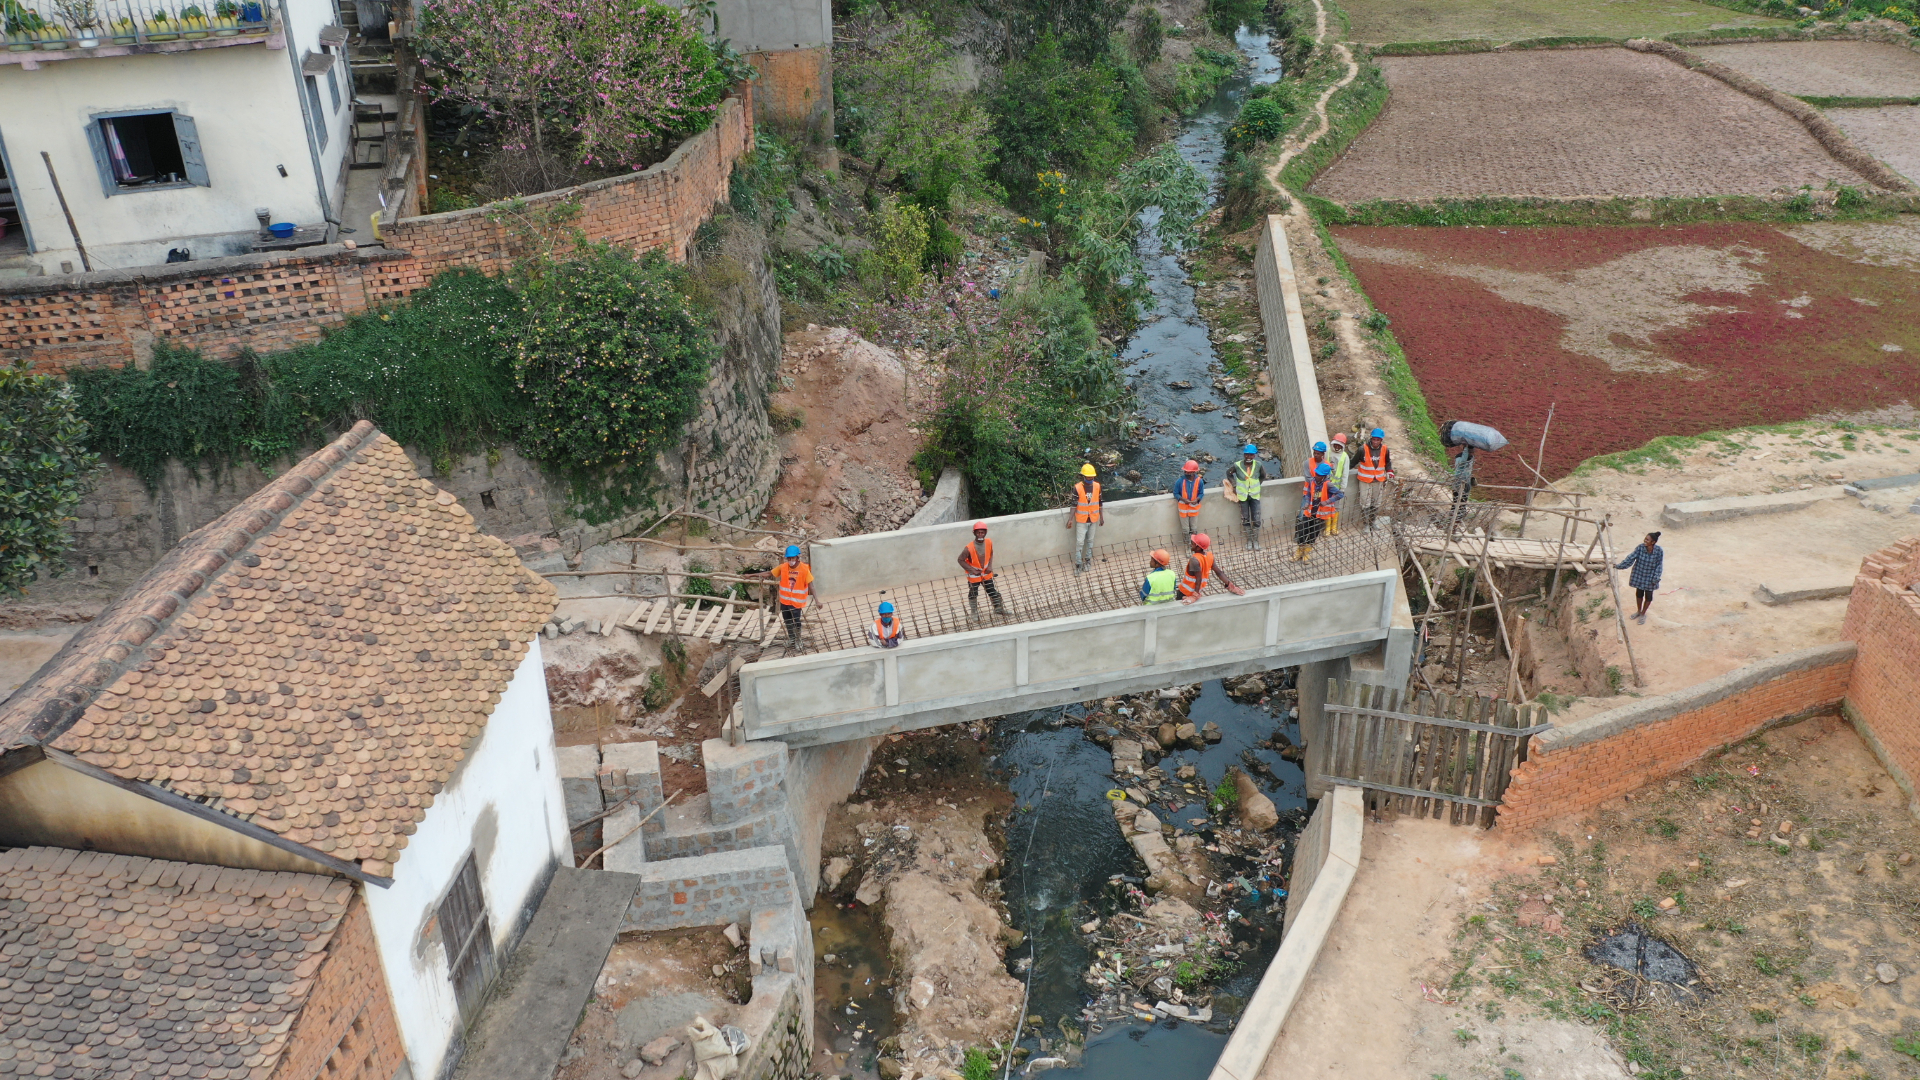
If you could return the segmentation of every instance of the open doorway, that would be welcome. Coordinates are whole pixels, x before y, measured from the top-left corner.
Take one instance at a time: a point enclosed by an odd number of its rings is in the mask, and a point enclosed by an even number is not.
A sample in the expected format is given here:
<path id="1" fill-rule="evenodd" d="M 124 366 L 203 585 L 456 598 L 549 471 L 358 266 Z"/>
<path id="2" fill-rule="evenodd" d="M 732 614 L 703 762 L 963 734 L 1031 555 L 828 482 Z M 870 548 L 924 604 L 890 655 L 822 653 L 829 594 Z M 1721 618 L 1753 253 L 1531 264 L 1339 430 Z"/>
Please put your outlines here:
<path id="1" fill-rule="evenodd" d="M 25 267 L 31 248 L 31 240 L 21 208 L 12 166 L 3 138 L 0 138 L 0 270 L 17 263 Z"/>

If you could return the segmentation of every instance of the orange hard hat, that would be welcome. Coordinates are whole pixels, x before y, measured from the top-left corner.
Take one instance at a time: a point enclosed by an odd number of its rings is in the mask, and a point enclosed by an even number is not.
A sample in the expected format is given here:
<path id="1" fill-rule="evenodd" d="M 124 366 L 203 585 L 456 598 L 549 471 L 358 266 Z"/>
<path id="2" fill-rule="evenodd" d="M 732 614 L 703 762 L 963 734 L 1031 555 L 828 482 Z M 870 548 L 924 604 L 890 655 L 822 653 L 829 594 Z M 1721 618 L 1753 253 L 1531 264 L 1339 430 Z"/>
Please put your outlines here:
<path id="1" fill-rule="evenodd" d="M 1170 563 L 1170 554 L 1166 551 L 1162 549 L 1157 549 L 1151 552 L 1150 558 L 1156 565 L 1165 566 Z"/>
<path id="2" fill-rule="evenodd" d="M 1343 443 L 1347 442 L 1347 434 L 1344 432 L 1337 432 L 1332 437 L 1332 441 L 1336 443 Z"/>
<path id="3" fill-rule="evenodd" d="M 984 521 L 976 521 L 972 527 L 972 531 L 984 531 L 988 530 L 988 524 Z"/>
<path id="4" fill-rule="evenodd" d="M 1206 551 L 1210 546 L 1210 537 L 1204 533 L 1196 533 L 1191 538 L 1191 543 L 1196 550 Z"/>
<path id="5" fill-rule="evenodd" d="M 1199 470 L 1199 466 L 1196 460 L 1188 459 L 1183 466 L 1183 472 L 1195 472 Z"/>

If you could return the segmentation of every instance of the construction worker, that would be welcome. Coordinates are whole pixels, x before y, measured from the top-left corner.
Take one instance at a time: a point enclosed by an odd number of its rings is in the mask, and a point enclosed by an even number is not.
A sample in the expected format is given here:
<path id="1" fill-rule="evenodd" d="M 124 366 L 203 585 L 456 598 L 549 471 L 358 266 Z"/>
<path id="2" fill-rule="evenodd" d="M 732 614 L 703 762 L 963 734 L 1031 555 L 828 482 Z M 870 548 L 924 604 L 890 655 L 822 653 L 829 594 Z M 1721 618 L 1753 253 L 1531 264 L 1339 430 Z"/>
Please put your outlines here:
<path id="1" fill-rule="evenodd" d="M 869 642 L 877 647 L 885 649 L 897 648 L 903 639 L 903 624 L 895 615 L 895 606 L 890 602 L 882 602 L 877 609 L 877 617 L 868 632 Z"/>
<path id="2" fill-rule="evenodd" d="M 1331 482 L 1332 466 L 1324 462 L 1314 467 L 1312 475 L 1303 483 L 1301 510 L 1295 526 L 1296 559 L 1303 562 L 1310 559 L 1312 548 L 1319 538 L 1327 520 L 1335 511 L 1335 504 L 1343 495 Z"/>
<path id="3" fill-rule="evenodd" d="M 1095 479 L 1097 473 L 1092 463 L 1084 463 L 1080 470 L 1081 480 L 1074 484 L 1075 503 L 1068 527 L 1075 532 L 1073 556 L 1076 575 L 1084 572 L 1091 567 L 1095 526 L 1104 525 L 1103 508 L 1100 483 Z"/>
<path id="4" fill-rule="evenodd" d="M 1332 466 L 1331 481 L 1334 487 L 1344 492 L 1348 489 L 1348 481 L 1350 458 L 1347 433 L 1337 432 L 1331 436 L 1327 462 Z M 1327 526 L 1327 535 L 1337 535 L 1340 515 L 1337 509 Z"/>
<path id="5" fill-rule="evenodd" d="M 1190 459 L 1184 463 L 1182 476 L 1175 488 L 1176 507 L 1179 521 L 1186 534 L 1191 537 L 1197 526 L 1197 520 L 1204 493 L 1205 479 L 1197 461 Z"/>
<path id="6" fill-rule="evenodd" d="M 1170 567 L 1170 555 L 1166 550 L 1157 549 L 1150 553 L 1149 570 L 1139 590 L 1142 603 L 1149 605 L 1171 602 L 1177 597 L 1178 578 Z"/>
<path id="7" fill-rule="evenodd" d="M 993 542 L 988 537 L 988 525 L 983 521 L 975 521 L 972 530 L 974 539 L 964 547 L 957 560 L 966 573 L 968 584 L 968 600 L 973 619 L 978 619 L 978 594 L 984 588 L 996 615 L 1009 615 L 994 583 L 993 559 L 994 555 Z"/>
<path id="8" fill-rule="evenodd" d="M 1360 448 L 1355 470 L 1355 478 L 1358 483 L 1359 504 L 1365 528 L 1371 529 L 1383 501 L 1387 483 L 1395 478 L 1391 454 L 1384 444 L 1385 431 L 1377 427 L 1372 429 L 1366 441 Z"/>
<path id="9" fill-rule="evenodd" d="M 1260 507 L 1262 484 L 1268 477 L 1258 459 L 1258 447 L 1249 442 L 1243 448 L 1241 460 L 1230 467 L 1225 488 L 1228 498 L 1240 504 L 1243 526 L 1247 531 L 1249 549 L 1258 550 L 1258 533 L 1261 524 Z"/>
<path id="10" fill-rule="evenodd" d="M 1213 555 L 1210 550 L 1210 537 L 1204 533 L 1196 533 L 1190 539 L 1191 551 L 1178 587 L 1183 604 L 1192 604 L 1199 599 L 1211 576 L 1217 573 L 1222 584 L 1234 595 L 1244 595 L 1244 590 L 1232 582 L 1224 566 L 1217 566 Z"/>
<path id="11" fill-rule="evenodd" d="M 813 575 L 810 565 L 801 561 L 801 548 L 791 544 L 784 549 L 784 561 L 762 575 L 771 577 L 778 582 L 778 605 L 791 646 L 797 650 L 801 644 L 802 614 L 813 595 Z"/>

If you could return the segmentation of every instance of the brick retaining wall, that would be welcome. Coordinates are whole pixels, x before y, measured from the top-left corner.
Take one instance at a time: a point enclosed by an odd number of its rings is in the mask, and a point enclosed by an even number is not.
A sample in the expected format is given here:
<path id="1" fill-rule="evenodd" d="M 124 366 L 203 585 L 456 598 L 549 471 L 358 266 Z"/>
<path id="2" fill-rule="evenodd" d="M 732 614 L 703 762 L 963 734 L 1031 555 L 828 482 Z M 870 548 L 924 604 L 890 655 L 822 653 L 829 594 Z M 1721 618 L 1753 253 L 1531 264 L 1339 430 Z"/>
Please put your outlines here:
<path id="1" fill-rule="evenodd" d="M 316 983 L 288 1038 L 288 1044 L 272 1075 L 273 1080 L 308 1080 L 319 1076 L 331 1080 L 389 1080 L 406 1060 L 364 899 L 356 894 L 334 935 L 315 977 Z"/>
<path id="2" fill-rule="evenodd" d="M 512 232 L 496 205 L 404 219 L 384 228 L 385 249 L 325 246 L 286 255 L 252 255 L 173 265 L 11 281 L 0 292 L 0 360 L 29 359 L 38 371 L 146 363 L 156 340 L 180 341 L 215 357 L 229 357 L 245 346 L 266 353 L 317 340 L 324 330 L 376 305 L 406 298 L 446 268 L 466 265 L 497 273 L 512 257 Z M 531 197 L 525 203 L 534 208 L 572 199 L 582 206 L 575 223 L 587 236 L 644 251 L 662 247 L 676 260 L 685 260 L 693 237 L 716 203 L 726 201 L 732 165 L 755 145 L 750 92 L 723 101 L 711 128 L 685 141 L 666 161 L 643 171 Z"/>
<path id="3" fill-rule="evenodd" d="M 1856 650 L 1850 641 L 1785 653 L 1680 691 L 1650 698 L 1533 737 L 1528 760 L 1515 768 L 1497 821 L 1504 827 L 1529 826 L 1553 818 L 1581 812 L 1683 769 L 1715 750 L 1738 742 L 1780 720 L 1836 708 L 1847 693 Z"/>
<path id="4" fill-rule="evenodd" d="M 1916 535 L 1866 557 L 1855 581 L 1841 633 L 1859 649 L 1847 695 L 1847 711 L 1850 720 L 1901 788 L 1915 814 L 1920 816 L 1920 792 L 1915 791 L 1920 775 L 1920 693 L 1920 595 L 1913 588 L 1920 580 L 1920 537 Z"/>

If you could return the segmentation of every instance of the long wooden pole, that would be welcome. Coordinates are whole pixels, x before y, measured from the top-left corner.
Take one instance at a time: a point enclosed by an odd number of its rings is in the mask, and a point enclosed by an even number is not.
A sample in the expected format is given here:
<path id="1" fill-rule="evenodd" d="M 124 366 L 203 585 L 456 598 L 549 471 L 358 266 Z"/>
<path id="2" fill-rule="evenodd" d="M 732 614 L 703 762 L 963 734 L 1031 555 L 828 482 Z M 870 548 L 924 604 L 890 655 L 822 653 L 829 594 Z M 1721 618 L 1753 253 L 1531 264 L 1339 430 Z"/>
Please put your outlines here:
<path id="1" fill-rule="evenodd" d="M 1536 457 L 1535 475 L 1541 477 L 1544 460 L 1544 448 L 1557 403 L 1550 403 L 1549 413 L 1545 422 Z M 1534 500 L 1534 490 L 1528 490 L 1526 504 L 1522 511 L 1518 535 L 1524 537 L 1529 513 Z"/>
<path id="2" fill-rule="evenodd" d="M 1615 604 L 1616 620 L 1621 639 L 1627 653 L 1635 687 L 1644 687 L 1645 683 L 1634 655 L 1624 615 L 1622 600 L 1609 547 L 1604 534 L 1610 524 L 1611 514 L 1607 514 L 1602 523 L 1599 539 Z"/>
<path id="3" fill-rule="evenodd" d="M 91 272 L 90 262 L 73 217 L 48 152 L 43 150 L 41 154 L 71 235 L 77 248 L 83 271 Z"/>

